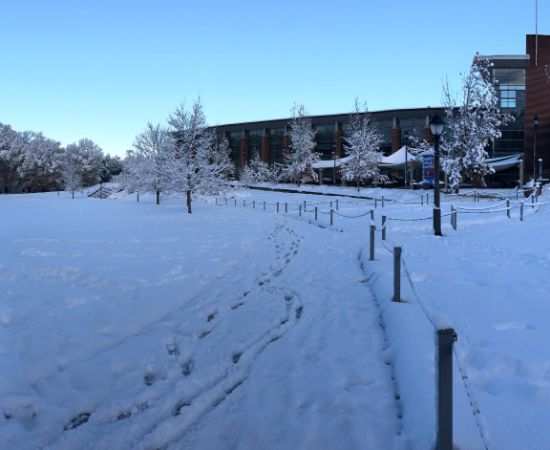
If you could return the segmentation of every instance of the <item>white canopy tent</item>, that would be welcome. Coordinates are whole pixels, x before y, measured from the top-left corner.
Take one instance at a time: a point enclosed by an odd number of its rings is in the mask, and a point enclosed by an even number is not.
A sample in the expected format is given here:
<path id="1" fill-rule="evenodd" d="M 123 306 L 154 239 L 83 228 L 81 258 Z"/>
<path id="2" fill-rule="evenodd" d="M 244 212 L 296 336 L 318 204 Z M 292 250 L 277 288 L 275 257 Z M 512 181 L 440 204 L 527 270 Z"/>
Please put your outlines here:
<path id="1" fill-rule="evenodd" d="M 412 163 L 420 158 L 409 151 L 410 147 L 403 146 L 398 150 L 392 154 L 386 157 L 383 157 L 381 163 L 378 165 L 382 168 L 394 168 L 398 169 L 400 168 L 404 168 L 406 163 Z"/>
<path id="2" fill-rule="evenodd" d="M 379 165 L 380 168 L 404 169 L 406 162 L 409 164 L 416 161 L 422 161 L 422 156 L 428 154 L 433 154 L 434 150 L 430 149 L 426 150 L 418 155 L 411 153 L 410 148 L 404 146 L 387 157 L 383 157 Z M 486 161 L 496 172 L 520 165 L 522 158 L 522 154 L 515 154 L 502 157 L 488 158 Z M 327 160 L 323 160 L 316 162 L 311 166 L 315 169 L 333 169 L 334 166 L 339 167 L 350 159 L 349 155 L 348 157 Z"/>

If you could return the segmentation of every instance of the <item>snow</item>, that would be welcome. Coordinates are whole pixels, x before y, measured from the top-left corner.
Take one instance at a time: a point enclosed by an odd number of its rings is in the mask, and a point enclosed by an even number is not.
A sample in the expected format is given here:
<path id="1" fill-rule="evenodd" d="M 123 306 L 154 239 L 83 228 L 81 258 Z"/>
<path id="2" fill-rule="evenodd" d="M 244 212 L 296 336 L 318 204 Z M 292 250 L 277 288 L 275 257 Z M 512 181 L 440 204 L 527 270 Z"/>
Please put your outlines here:
<path id="1" fill-rule="evenodd" d="M 546 230 L 550 216 L 547 189 L 533 209 L 528 199 L 516 199 L 514 191 L 492 192 L 502 198 L 482 198 L 477 203 L 467 190 L 463 196 L 442 195 L 443 238 L 431 235 L 431 191 L 429 206 L 418 191 L 362 188 L 363 199 L 341 197 L 330 227 L 328 210 L 335 209 L 335 197 L 238 189 L 226 199 L 203 198 L 188 215 L 181 195 L 165 198 L 156 206 L 153 197 L 118 194 L 104 201 L 66 193 L 0 196 L 0 209 L 10 212 L 0 226 L 0 340 L 0 434 L 5 448 L 198 448 L 280 449 L 297 448 L 431 448 L 435 441 L 435 395 L 434 328 L 452 326 L 456 331 L 454 393 L 455 446 L 465 449 L 484 447 L 503 449 L 545 448 L 550 398 L 550 360 L 546 343 L 550 305 L 550 254 Z M 377 201 L 374 222 L 379 228 L 382 214 L 388 216 L 386 243 L 377 231 L 375 261 L 369 261 L 368 228 L 373 199 L 386 198 L 384 209 Z M 402 302 L 393 302 L 392 246 L 403 247 Z M 318 192 L 358 194 L 353 188 L 301 186 Z M 460 206 L 457 232 L 449 226 L 450 205 Z M 274 212 L 276 202 L 288 204 L 288 214 Z M 504 197 L 511 199 L 511 219 L 506 218 Z M 519 203 L 525 200 L 524 221 L 519 221 Z M 298 205 L 306 201 L 306 212 L 299 216 Z"/>

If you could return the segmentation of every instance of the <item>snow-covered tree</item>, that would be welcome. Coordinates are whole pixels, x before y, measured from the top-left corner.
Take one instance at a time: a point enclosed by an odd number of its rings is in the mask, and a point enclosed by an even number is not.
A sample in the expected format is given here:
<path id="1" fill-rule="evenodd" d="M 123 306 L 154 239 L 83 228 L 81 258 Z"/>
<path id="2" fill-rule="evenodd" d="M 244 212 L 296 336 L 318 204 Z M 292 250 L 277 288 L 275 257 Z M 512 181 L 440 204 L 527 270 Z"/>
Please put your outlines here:
<path id="1" fill-rule="evenodd" d="M 144 162 L 144 158 L 134 150 L 128 150 L 125 158 L 123 162 L 124 164 L 124 172 L 126 173 L 125 182 L 125 189 L 130 193 L 137 192 L 139 193 L 142 188 L 142 183 L 141 176 L 143 172 L 142 166 Z"/>
<path id="2" fill-rule="evenodd" d="M 313 151 L 316 145 L 315 138 L 315 133 L 312 127 L 311 119 L 307 115 L 303 105 L 295 105 L 292 110 L 292 118 L 290 122 L 290 138 L 291 142 L 290 149 L 291 151 L 285 154 L 285 168 L 283 174 L 284 178 L 299 185 L 303 182 L 311 181 L 316 182 L 318 177 L 313 168 L 313 164 L 319 160 L 319 155 Z"/>
<path id="3" fill-rule="evenodd" d="M 124 169 L 124 165 L 122 159 L 118 156 L 112 156 L 108 154 L 104 157 L 100 175 L 102 182 L 107 182 L 111 180 L 113 176 L 121 173 Z"/>
<path id="4" fill-rule="evenodd" d="M 181 192 L 185 192 L 188 213 L 192 213 L 192 195 L 198 193 L 217 193 L 226 188 L 228 174 L 232 173 L 232 166 L 229 156 L 229 149 L 226 141 L 218 142 L 215 129 L 208 128 L 200 99 L 194 103 L 191 111 L 187 111 L 184 105 L 178 106 L 168 121 L 174 132 L 176 147 L 175 155 L 176 161 L 173 180 L 174 189 Z"/>
<path id="5" fill-rule="evenodd" d="M 3 192 L 9 192 L 13 190 L 17 190 L 20 186 L 20 172 L 17 170 L 20 168 L 24 158 L 24 154 L 25 142 L 20 133 L 17 132 L 8 125 L 0 124 L 0 190 Z"/>
<path id="6" fill-rule="evenodd" d="M 494 171 L 486 162 L 488 155 L 486 149 L 490 142 L 501 137 L 501 127 L 507 125 L 513 120 L 513 116 L 502 114 L 498 108 L 498 97 L 495 89 L 491 83 L 490 76 L 491 61 L 476 54 L 468 74 L 462 78 L 461 101 L 456 101 L 449 88 L 448 83 L 444 87 L 444 95 L 446 122 L 446 127 L 441 144 L 443 158 L 442 169 L 448 175 L 451 187 L 457 189 L 464 176 L 471 179 L 479 186 L 485 186 L 484 176 Z"/>
<path id="7" fill-rule="evenodd" d="M 361 182 L 371 180 L 375 183 L 386 181 L 387 177 L 381 174 L 378 166 L 383 156 L 380 147 L 383 141 L 381 134 L 370 123 L 370 118 L 366 104 L 361 105 L 356 98 L 354 113 L 351 115 L 349 123 L 345 129 L 345 139 L 344 148 L 348 159 L 342 164 L 341 168 L 342 178 L 347 181 L 351 181 L 356 183 L 357 189 L 359 192 Z"/>
<path id="8" fill-rule="evenodd" d="M 90 186 L 100 182 L 101 178 L 100 176 L 103 164 L 103 158 L 104 158 L 102 149 L 91 140 L 86 138 L 83 138 L 77 143 L 69 144 L 66 151 L 70 151 L 78 162 L 78 169 L 81 181 L 82 187 Z"/>
<path id="9" fill-rule="evenodd" d="M 72 198 L 74 199 L 74 193 L 82 187 L 81 166 L 81 157 L 79 149 L 77 146 L 68 146 L 63 157 L 62 170 L 62 175 L 64 190 L 71 193 Z"/>
<path id="10" fill-rule="evenodd" d="M 28 192 L 41 192 L 59 189 L 63 183 L 62 173 L 64 158 L 64 151 L 61 147 L 59 142 L 46 138 L 40 133 L 26 132 L 22 134 L 25 145 L 23 151 L 23 160 L 19 168 L 21 179 L 21 184 L 24 190 Z"/>
<path id="11" fill-rule="evenodd" d="M 250 161 L 241 172 L 240 179 L 246 184 L 253 184 L 270 181 L 272 178 L 272 174 L 268 164 L 262 161 L 260 157 L 259 153 L 255 147 L 252 154 L 252 158 Z"/>
<path id="12" fill-rule="evenodd" d="M 148 123 L 144 132 L 137 136 L 133 144 L 135 151 L 131 161 L 134 165 L 130 167 L 130 175 L 135 177 L 133 182 L 137 184 L 138 191 L 155 193 L 156 197 L 156 203 L 160 205 L 160 194 L 163 192 L 168 192 L 172 190 L 176 174 L 175 143 L 171 134 L 159 125 L 155 125 Z"/>
<path id="13" fill-rule="evenodd" d="M 231 150 L 228 142 L 225 138 L 218 142 L 217 139 L 216 130 L 211 128 L 207 130 L 208 138 L 206 142 L 205 154 L 206 158 L 205 163 L 200 169 L 202 181 L 197 192 L 209 195 L 218 194 L 222 192 L 226 192 L 230 187 L 229 182 L 234 173 L 234 165 L 231 160 Z"/>

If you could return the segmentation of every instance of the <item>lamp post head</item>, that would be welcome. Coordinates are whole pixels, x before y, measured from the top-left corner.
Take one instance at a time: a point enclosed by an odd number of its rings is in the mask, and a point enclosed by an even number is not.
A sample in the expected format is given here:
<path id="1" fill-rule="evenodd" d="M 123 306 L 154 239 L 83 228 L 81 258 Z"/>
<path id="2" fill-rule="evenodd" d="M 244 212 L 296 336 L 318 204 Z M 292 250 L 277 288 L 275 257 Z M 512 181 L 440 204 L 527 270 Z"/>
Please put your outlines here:
<path id="1" fill-rule="evenodd" d="M 535 117 L 534 115 L 533 122 L 534 128 L 537 129 L 539 124 L 539 118 L 537 114 Z"/>
<path id="2" fill-rule="evenodd" d="M 444 123 L 441 117 L 437 114 L 436 114 L 431 118 L 430 123 L 430 128 L 432 135 L 436 136 L 440 136 L 442 134 L 444 127 Z"/>

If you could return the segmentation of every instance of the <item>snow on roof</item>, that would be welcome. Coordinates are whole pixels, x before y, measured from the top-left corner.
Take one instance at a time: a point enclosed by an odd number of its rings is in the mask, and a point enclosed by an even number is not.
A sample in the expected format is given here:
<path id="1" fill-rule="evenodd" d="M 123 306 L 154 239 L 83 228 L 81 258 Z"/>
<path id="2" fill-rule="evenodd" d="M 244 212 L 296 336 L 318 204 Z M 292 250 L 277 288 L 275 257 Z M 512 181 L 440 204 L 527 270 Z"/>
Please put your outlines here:
<path id="1" fill-rule="evenodd" d="M 334 168 L 334 166 L 339 167 L 350 159 L 349 155 L 348 157 L 334 159 L 326 160 L 322 160 L 315 163 L 311 166 L 315 169 L 321 169 Z"/>

